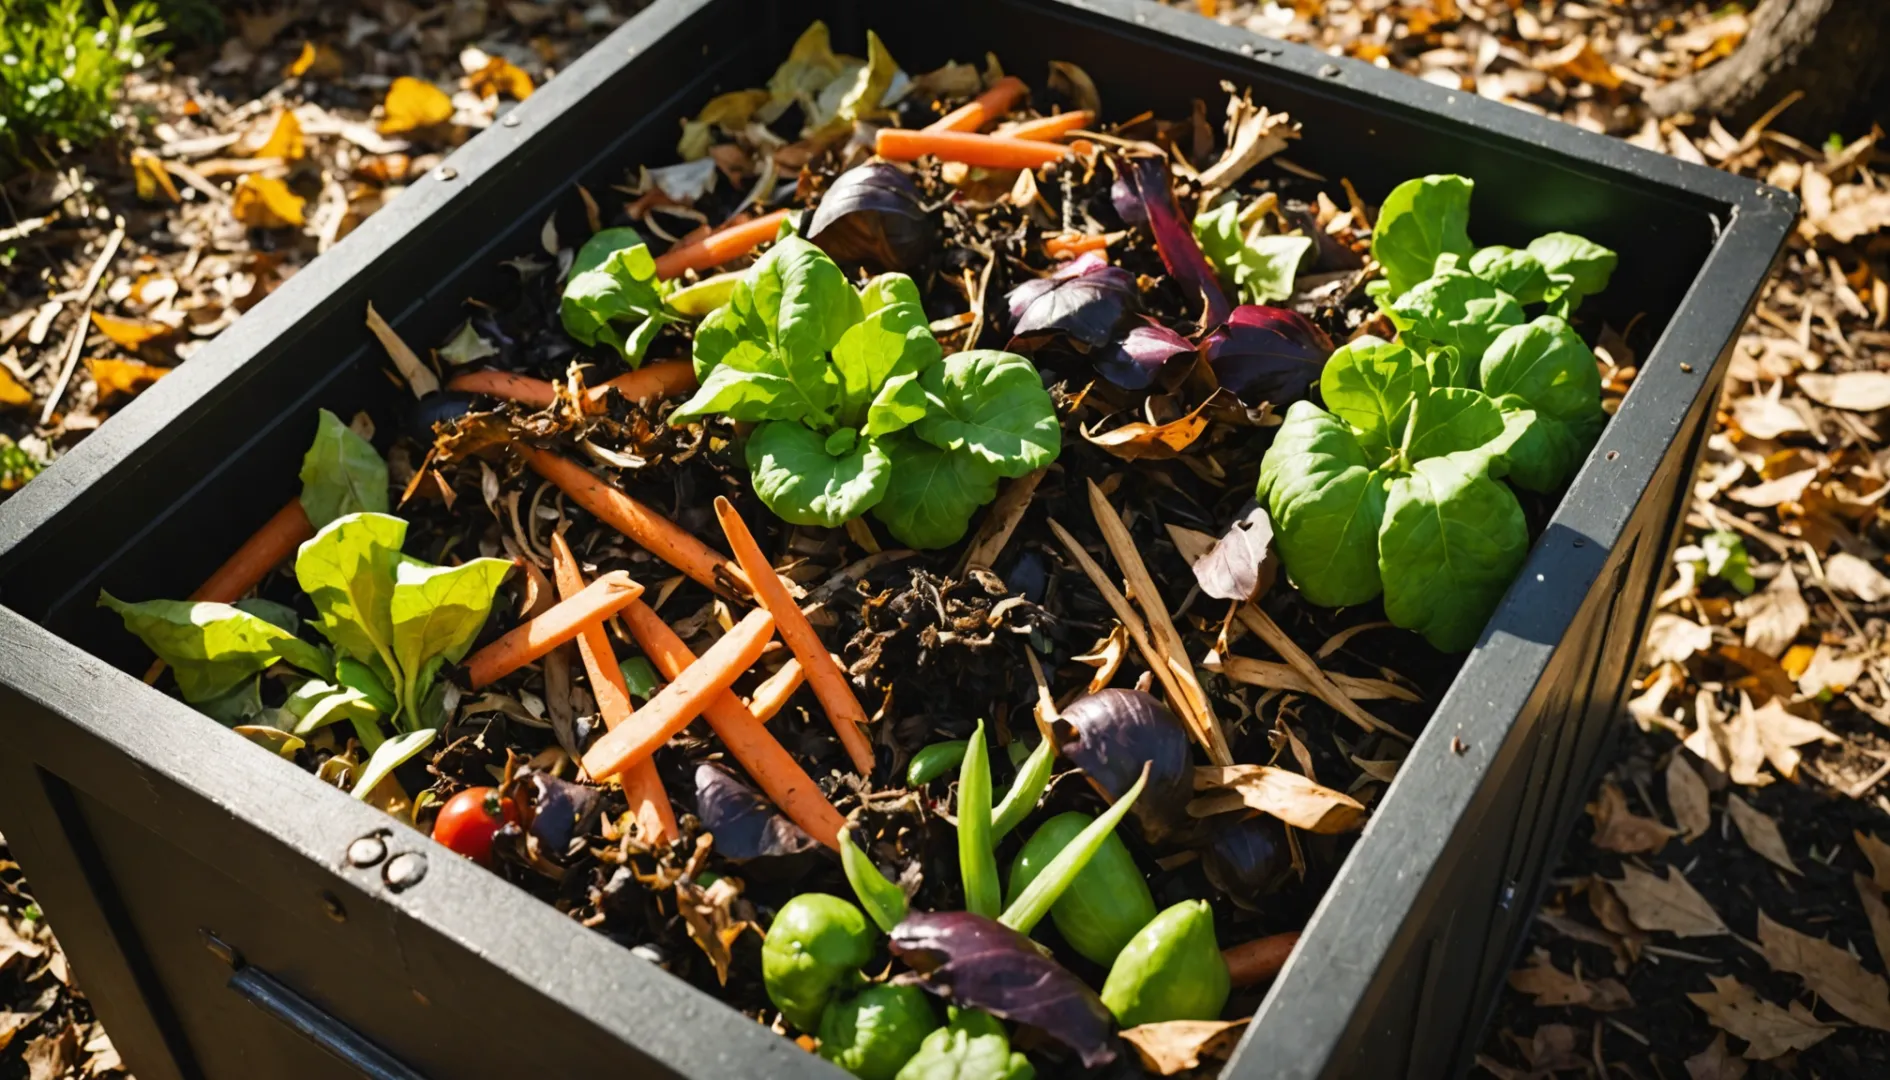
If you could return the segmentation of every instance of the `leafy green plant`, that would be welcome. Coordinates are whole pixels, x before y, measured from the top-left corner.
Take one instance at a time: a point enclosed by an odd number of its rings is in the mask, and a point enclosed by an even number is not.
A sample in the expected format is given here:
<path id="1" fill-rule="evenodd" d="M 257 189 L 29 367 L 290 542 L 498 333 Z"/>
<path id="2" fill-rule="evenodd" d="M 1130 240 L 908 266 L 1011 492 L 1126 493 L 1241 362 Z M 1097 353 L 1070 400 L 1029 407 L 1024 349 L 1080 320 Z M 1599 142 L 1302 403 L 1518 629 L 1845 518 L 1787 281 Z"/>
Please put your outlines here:
<path id="1" fill-rule="evenodd" d="M 512 564 L 504 559 L 480 558 L 454 567 L 434 566 L 401 553 L 408 523 L 387 513 L 387 468 L 369 444 L 327 411 L 303 463 L 303 507 L 321 528 L 298 552 L 294 567 L 298 582 L 313 604 L 325 646 L 303 640 L 294 611 L 269 601 L 251 600 L 231 604 L 162 600 L 128 603 L 101 591 L 100 599 L 174 671 L 181 696 L 204 712 L 233 725 L 259 722 L 296 738 L 282 745 L 298 746 L 302 737 L 328 724 L 346 721 L 370 756 L 353 785 L 356 796 L 365 796 L 388 772 L 429 744 L 445 718 L 447 686 L 436 679 L 443 666 L 463 660 L 490 613 L 493 597 Z M 305 675 L 279 709 L 264 710 L 258 690 L 259 676 L 279 662 Z M 382 734 L 382 721 L 394 727 L 393 738 Z"/>
<path id="2" fill-rule="evenodd" d="M 1291 297 L 1298 270 L 1315 248 L 1316 240 L 1302 235 L 1283 235 L 1266 232 L 1266 203 L 1256 200 L 1243 210 L 1235 199 L 1228 199 L 1213 208 L 1196 215 L 1191 226 L 1203 252 L 1213 264 L 1224 285 L 1237 292 L 1244 304 L 1271 304 Z"/>
<path id="3" fill-rule="evenodd" d="M 86 0 L 0 0 L 0 158 L 22 159 L 35 148 L 50 154 L 53 142 L 88 143 L 110 132 L 114 103 L 125 76 L 162 48 L 146 40 L 165 27 L 157 19 L 157 7 L 148 0 L 135 0 L 121 14 L 113 0 L 103 0 L 101 14 Z"/>
<path id="4" fill-rule="evenodd" d="M 598 231 L 579 250 L 562 294 L 560 312 L 564 329 L 576 340 L 587 345 L 609 344 L 634 368 L 640 365 L 648 347 L 662 327 L 682 318 L 666 304 L 667 285 L 657 279 L 654 257 L 635 228 L 620 227 Z M 629 325 L 627 334 L 619 325 Z"/>
<path id="5" fill-rule="evenodd" d="M 785 235 L 741 278 L 726 305 L 713 311 L 697 328 L 693 357 L 701 389 L 670 417 L 678 425 L 715 413 L 759 425 L 747 440 L 746 457 L 758 495 L 780 518 L 795 524 L 835 527 L 869 510 L 903 543 L 916 548 L 941 548 L 961 539 L 974 512 L 995 497 L 998 478 L 1021 476 L 1054 460 L 1060 449 L 1060 426 L 1034 364 L 1016 354 L 978 349 L 943 358 L 910 277 L 884 274 L 855 289 L 825 252 L 797 236 Z"/>
<path id="6" fill-rule="evenodd" d="M 1037 1075 L 1025 1055 L 1011 1049 L 1004 1027 L 998 1020 L 982 1010 L 952 1006 L 948 1008 L 949 1022 L 927 1034 L 917 1050 L 897 1073 L 896 1080 L 966 1080 L 973 1077 L 983 1080 L 1031 1080 Z"/>
<path id="7" fill-rule="evenodd" d="M 0 495 L 16 490 L 39 473 L 45 466 L 45 462 L 25 448 L 6 436 L 0 436 Z"/>

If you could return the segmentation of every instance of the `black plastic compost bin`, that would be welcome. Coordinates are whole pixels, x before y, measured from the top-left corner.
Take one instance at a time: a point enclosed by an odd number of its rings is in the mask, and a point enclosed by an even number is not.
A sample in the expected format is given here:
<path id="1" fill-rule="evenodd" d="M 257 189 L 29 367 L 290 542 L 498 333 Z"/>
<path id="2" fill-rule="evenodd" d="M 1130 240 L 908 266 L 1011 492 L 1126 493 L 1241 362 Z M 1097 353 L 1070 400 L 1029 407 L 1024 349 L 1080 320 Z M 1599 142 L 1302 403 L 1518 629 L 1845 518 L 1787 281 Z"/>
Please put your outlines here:
<path id="1" fill-rule="evenodd" d="M 101 586 L 128 597 L 184 595 L 291 494 L 316 407 L 370 411 L 392 432 L 406 403 L 362 321 L 370 300 L 411 342 L 439 341 L 462 316 L 461 299 L 499 291 L 500 260 L 533 249 L 547 214 L 572 208 L 575 182 L 600 192 L 632 164 L 671 161 L 679 121 L 717 92 L 761 83 L 812 17 L 857 54 L 870 25 L 911 71 L 995 51 L 1009 69 L 1037 79 L 1051 59 L 1078 61 L 1095 79 L 1109 113 L 1185 115 L 1196 97 L 1218 103 L 1224 78 L 1305 123 L 1292 158 L 1375 199 L 1409 175 L 1459 171 L 1477 180 L 1473 220 L 1479 241 L 1518 243 L 1551 228 L 1579 232 L 1619 251 L 1620 269 L 1590 310 L 1620 327 L 1639 313 L 1658 334 L 1634 385 L 1350 856 L 1226 1071 L 1233 1077 L 1439 1077 L 1464 1069 L 1618 712 L 1733 343 L 1796 212 L 1789 195 L 1482 100 L 1132 0 L 978 0 L 904 3 L 663 0 L 626 25 L 100 429 L 0 510 L 0 819 L 123 1057 L 143 1080 L 180 1078 L 624 1075 L 693 1077 L 838 1075 L 823 1062 L 528 896 L 138 681 L 148 656 L 94 601 Z"/>

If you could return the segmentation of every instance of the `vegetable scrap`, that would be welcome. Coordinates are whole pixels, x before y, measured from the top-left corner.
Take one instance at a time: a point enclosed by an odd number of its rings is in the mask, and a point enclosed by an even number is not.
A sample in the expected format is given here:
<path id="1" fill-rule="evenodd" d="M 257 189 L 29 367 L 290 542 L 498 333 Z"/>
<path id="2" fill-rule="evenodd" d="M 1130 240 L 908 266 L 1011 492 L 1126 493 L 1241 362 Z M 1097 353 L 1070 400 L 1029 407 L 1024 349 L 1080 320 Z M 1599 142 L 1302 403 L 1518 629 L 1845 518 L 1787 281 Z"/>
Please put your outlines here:
<path id="1" fill-rule="evenodd" d="M 864 58 L 840 55 L 816 22 L 765 86 L 721 95 L 685 123 L 678 164 L 640 164 L 613 206 L 574 192 L 583 234 L 543 233 L 564 272 L 520 271 L 427 359 L 375 316 L 373 330 L 417 398 L 398 432 L 319 414 L 301 493 L 188 601 L 101 599 L 168 667 L 153 677 L 214 718 L 405 821 L 862 1077 L 1022 1076 L 1194 1055 L 1252 1013 L 1442 693 L 1609 414 L 1580 302 L 1606 286 L 1614 255 L 1567 233 L 1478 248 L 1469 241 L 1470 177 L 1422 176 L 1369 207 L 1282 158 L 1299 128 L 1229 87 L 1224 146 L 1194 118 L 1112 117 L 1081 70 L 1060 61 L 1045 82 L 965 65 L 909 76 L 870 33 Z"/>

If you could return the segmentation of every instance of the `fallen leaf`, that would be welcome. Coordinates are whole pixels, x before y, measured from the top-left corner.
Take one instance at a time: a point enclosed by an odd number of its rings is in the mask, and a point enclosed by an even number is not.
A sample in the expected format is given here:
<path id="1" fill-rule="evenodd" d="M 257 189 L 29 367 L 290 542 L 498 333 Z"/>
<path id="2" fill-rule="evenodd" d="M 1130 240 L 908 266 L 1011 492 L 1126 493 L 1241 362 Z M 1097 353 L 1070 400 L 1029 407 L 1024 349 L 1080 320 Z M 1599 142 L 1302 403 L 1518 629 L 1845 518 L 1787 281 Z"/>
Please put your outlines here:
<path id="1" fill-rule="evenodd" d="M 465 87 L 483 98 L 492 98 L 502 94 L 518 101 L 522 101 L 530 97 L 535 87 L 529 74 L 502 57 L 494 56 L 481 69 L 468 75 L 462 82 Z"/>
<path id="2" fill-rule="evenodd" d="M 95 327 L 113 342 L 128 350 L 136 350 L 143 345 L 170 332 L 171 328 L 162 323 L 151 321 L 121 318 L 94 311 L 89 316 Z"/>
<path id="3" fill-rule="evenodd" d="M 1880 964 L 1890 966 L 1890 910 L 1872 879 L 1861 874 L 1854 874 L 1854 884 L 1872 931 L 1873 940 L 1878 951 Z"/>
<path id="4" fill-rule="evenodd" d="M 1750 1067 L 1743 1059 L 1733 1056 L 1728 1048 L 1725 1031 L 1716 1032 L 1714 1041 L 1699 1053 L 1687 1059 L 1685 1065 L 1690 1080 L 1744 1080 Z"/>
<path id="5" fill-rule="evenodd" d="M 257 149 L 252 156 L 262 158 L 278 158 L 288 161 L 297 161 L 306 156 L 306 144 L 301 126 L 293 112 L 283 109 L 277 113 L 274 125 L 268 137 Z"/>
<path id="6" fill-rule="evenodd" d="M 1586 1050 L 1587 1035 L 1566 1024 L 1547 1024 L 1540 1027 L 1526 1040 L 1518 1036 L 1510 1036 L 1532 1068 L 1531 1080 L 1541 1080 L 1556 1072 L 1571 1069 L 1586 1070 L 1588 1063 L 1579 1047 Z"/>
<path id="7" fill-rule="evenodd" d="M 454 366 L 462 366 L 490 356 L 499 355 L 500 350 L 476 331 L 467 320 L 446 344 L 438 350 L 439 357 Z"/>
<path id="8" fill-rule="evenodd" d="M 182 202 L 181 196 L 162 161 L 154 154 L 147 150 L 138 149 L 131 152 L 130 159 L 134 174 L 135 190 L 141 201 L 155 202 L 159 192 L 163 192 L 173 203 Z"/>
<path id="9" fill-rule="evenodd" d="M 1677 867 L 1668 866 L 1665 879 L 1631 864 L 1623 864 L 1623 880 L 1606 882 L 1624 904 L 1631 920 L 1639 929 L 1666 931 L 1681 937 L 1712 936 L 1730 932 L 1708 901 L 1693 888 Z"/>
<path id="10" fill-rule="evenodd" d="M 1583 37 L 1565 47 L 1535 58 L 1534 66 L 1561 78 L 1576 80 L 1609 90 L 1618 89 L 1624 81 L 1609 62 L 1596 51 L 1588 38 Z"/>
<path id="11" fill-rule="evenodd" d="M 1712 628 L 1670 612 L 1656 614 L 1646 634 L 1642 657 L 1642 663 L 1652 666 L 1668 662 L 1683 663 L 1694 654 L 1711 648 L 1713 640 Z"/>
<path id="12" fill-rule="evenodd" d="M 1603 849 L 1625 854 L 1658 852 L 1676 832 L 1655 819 L 1636 815 L 1628 807 L 1624 794 L 1617 785 L 1610 781 L 1603 784 L 1597 802 L 1587 805 L 1587 811 L 1595 821 L 1594 844 Z"/>
<path id="13" fill-rule="evenodd" d="M 1629 700 L 1627 707 L 1628 714 L 1644 732 L 1651 731 L 1654 723 L 1669 724 L 1663 711 L 1668 696 L 1678 683 L 1684 680 L 1684 671 L 1674 664 L 1664 662 L 1656 670 L 1655 676 L 1644 691 Z M 1674 673 L 1678 670 L 1682 673 L 1678 676 Z"/>
<path id="14" fill-rule="evenodd" d="M 1834 587 L 1866 603 L 1874 603 L 1890 597 L 1890 578 L 1881 573 L 1871 562 L 1847 552 L 1839 552 L 1826 561 L 1824 568 L 1825 580 Z"/>
<path id="15" fill-rule="evenodd" d="M 1614 940 L 1610 946 L 1618 953 L 1617 969 L 1625 971 L 1628 967 L 1618 959 L 1624 956 L 1627 961 L 1638 962 L 1644 946 L 1649 942 L 1649 934 L 1635 926 L 1619 896 L 1606 880 L 1597 875 L 1589 877 L 1585 890 L 1591 911 L 1601 926 Z"/>
<path id="16" fill-rule="evenodd" d="M 1210 192 L 1233 185 L 1258 164 L 1285 149 L 1289 140 L 1298 137 L 1298 127 L 1284 113 L 1271 113 L 1264 107 L 1255 107 L 1249 90 L 1237 98 L 1230 93 L 1227 109 L 1226 128 L 1228 144 L 1223 156 L 1200 174 L 1200 183 Z"/>
<path id="17" fill-rule="evenodd" d="M 1788 780 L 1795 779 L 1801 756 L 1795 748 L 1815 741 L 1834 743 L 1842 741 L 1822 725 L 1790 713 L 1779 699 L 1775 698 L 1755 710 L 1742 692 L 1739 716 L 1729 725 L 1735 761 L 1734 768 L 1739 768 L 1742 745 L 1755 740 L 1762 753 L 1782 777 Z M 1735 782 L 1744 782 L 1734 775 Z"/>
<path id="18" fill-rule="evenodd" d="M 1826 692 L 1841 693 L 1857 682 L 1863 673 L 1867 658 L 1865 653 L 1840 654 L 1829 646 L 1820 644 L 1814 649 L 1802 672 L 1798 673 L 1797 684 L 1799 692 L 1807 697 L 1818 697 Z"/>
<path id="19" fill-rule="evenodd" d="M 1732 771 L 1731 734 L 1712 691 L 1701 689 L 1696 693 L 1694 714 L 1699 723 L 1696 729 L 1684 738 L 1683 745 L 1715 771 L 1730 776 Z M 1763 752 L 1754 738 L 1752 744 L 1753 761 L 1741 763 L 1741 770 L 1751 778 L 1736 780 L 1742 784 L 1768 783 L 1770 778 L 1758 773 L 1758 767 L 1763 764 Z"/>
<path id="20" fill-rule="evenodd" d="M 1072 657 L 1073 661 L 1097 668 L 1086 689 L 1086 693 L 1095 693 L 1107 687 L 1114 677 L 1127 653 L 1129 645 L 1129 635 L 1125 625 L 1117 620 L 1107 636 L 1096 643 L 1088 654 Z"/>
<path id="21" fill-rule="evenodd" d="M 1535 1005 L 1541 1007 L 1572 1006 L 1588 1008 L 1598 1011 L 1612 1011 L 1635 1006 L 1632 996 L 1622 983 L 1614 979 L 1588 981 L 1557 968 L 1546 950 L 1536 948 L 1531 956 L 1529 966 L 1512 971 L 1508 977 L 1509 985 L 1518 992 L 1533 995 Z"/>
<path id="22" fill-rule="evenodd" d="M 1849 1020 L 1882 1030 L 1890 1030 L 1890 986 L 1882 976 L 1870 972 L 1846 949 L 1782 925 L 1761 910 L 1757 927 L 1761 954 L 1775 971 L 1798 975 L 1808 988 Z"/>
<path id="23" fill-rule="evenodd" d="M 1872 879 L 1879 891 L 1890 892 L 1890 845 L 1878 839 L 1872 834 L 1867 834 L 1859 830 L 1854 830 L 1854 838 L 1860 850 L 1872 865 L 1873 874 Z"/>
<path id="24" fill-rule="evenodd" d="M 1869 412 L 1890 407 L 1890 373 L 1875 371 L 1853 371 L 1836 374 L 1801 373 L 1797 379 L 1799 388 L 1811 399 L 1829 407 L 1858 412 Z"/>
<path id="25" fill-rule="evenodd" d="M 4 916 L 0 914 L 0 971 L 4 971 L 15 959 L 35 959 L 45 954 L 45 947 L 17 932 Z"/>
<path id="26" fill-rule="evenodd" d="M 28 1080 L 59 1080 L 67 1075 L 78 1062 L 79 1044 L 77 1028 L 69 1023 L 60 1032 L 33 1040 L 27 1044 L 23 1054 L 23 1060 L 28 1072 Z"/>
<path id="27" fill-rule="evenodd" d="M 1092 434 L 1088 427 L 1081 429 L 1084 439 L 1125 460 L 1172 458 L 1193 444 L 1207 429 L 1209 422 L 1202 414 L 1212 399 L 1191 412 L 1175 420 L 1159 425 L 1138 421 L 1128 423 L 1099 435 Z"/>
<path id="28" fill-rule="evenodd" d="M 1810 427 L 1801 412 L 1780 400 L 1784 382 L 1779 381 L 1763 394 L 1751 394 L 1738 398 L 1731 403 L 1729 410 L 1741 430 L 1757 439 L 1772 440 L 1786 433 L 1809 431 Z"/>
<path id="29" fill-rule="evenodd" d="M 305 41 L 298 56 L 285 67 L 283 72 L 286 77 L 334 78 L 342 74 L 343 66 L 341 56 L 327 44 L 315 44 Z"/>
<path id="30" fill-rule="evenodd" d="M 1791 1051 L 1807 1049 L 1826 1038 L 1836 1027 L 1818 1021 L 1810 1011 L 1796 1001 L 1790 1003 L 1789 1011 L 1761 998 L 1735 977 L 1708 975 L 1714 989 L 1709 993 L 1688 993 L 1688 998 L 1705 1012 L 1710 1022 L 1728 1033 L 1749 1043 L 1743 1055 L 1750 1060 L 1770 1060 Z"/>
<path id="31" fill-rule="evenodd" d="M 1271 585 L 1277 573 L 1278 560 L 1272 546 L 1274 532 L 1270 518 L 1265 509 L 1256 505 L 1235 521 L 1206 554 L 1192 561 L 1192 571 L 1203 593 L 1216 599 L 1245 601 L 1264 593 Z"/>
<path id="32" fill-rule="evenodd" d="M 1266 813 L 1290 825 L 1317 834 L 1345 833 L 1360 827 L 1365 819 L 1364 806 L 1350 797 L 1283 768 L 1262 765 L 1198 766 L 1194 774 L 1194 791 L 1213 793 L 1190 802 L 1187 809 L 1191 816 L 1206 817 L 1244 807 Z"/>
<path id="33" fill-rule="evenodd" d="M 1818 217 L 1814 224 L 1840 244 L 1848 244 L 1862 237 L 1890 226 L 1890 192 L 1879 191 L 1851 199 L 1841 206 Z M 1853 184 L 1839 190 L 1865 192 L 1866 186 L 1862 184 Z M 1821 175 L 1815 169 L 1806 169 L 1806 176 Z M 1801 386 L 1804 376 L 1800 375 Z"/>
<path id="34" fill-rule="evenodd" d="M 444 123 L 452 118 L 455 111 L 450 97 L 430 82 L 407 76 L 395 78 L 383 100 L 383 117 L 377 129 L 383 134 L 398 134 L 416 131 Z"/>
<path id="35" fill-rule="evenodd" d="M 1119 1033 L 1137 1052 L 1145 1068 L 1162 1076 L 1169 1076 L 1200 1067 L 1203 1058 L 1216 1059 L 1225 1058 L 1237 1043 L 1239 1030 L 1252 1018 L 1243 1018 L 1231 1021 L 1182 1020 L 1145 1024 L 1123 1030 Z"/>
<path id="36" fill-rule="evenodd" d="M 687 932 L 710 960 L 722 985 L 726 985 L 732 958 L 732 945 L 743 933 L 756 929 L 754 924 L 734 915 L 734 906 L 741 894 L 736 879 L 718 876 L 706 889 L 689 880 L 679 880 L 674 888 L 677 906 L 684 919 Z"/>
<path id="37" fill-rule="evenodd" d="M 439 388 L 438 378 L 379 314 L 370 302 L 367 306 L 367 325 L 379 341 L 417 398 L 436 392 Z"/>
<path id="38" fill-rule="evenodd" d="M 35 399 L 31 391 L 16 380 L 4 367 L 0 367 L 0 407 L 9 406 L 26 406 L 32 404 Z"/>
<path id="39" fill-rule="evenodd" d="M 1776 507 L 1783 503 L 1800 501 L 1811 482 L 1817 478 L 1818 470 L 1814 468 L 1795 472 L 1753 485 L 1732 488 L 1724 493 L 1727 498 L 1746 505 L 1761 508 Z"/>
<path id="40" fill-rule="evenodd" d="M 1686 760 L 1684 754 L 1676 751 L 1672 756 L 1666 771 L 1666 792 L 1669 808 L 1682 834 L 1683 842 L 1689 844 L 1707 833 L 1711 825 L 1709 791 L 1705 782 Z"/>
<path id="41" fill-rule="evenodd" d="M 86 359 L 85 364 L 98 388 L 99 399 L 106 400 L 119 396 L 134 396 L 169 373 L 173 369 L 131 360 L 99 359 Z"/>
<path id="42" fill-rule="evenodd" d="M 1764 590 L 1739 600 L 1735 605 L 1735 612 L 1745 620 L 1744 646 L 1775 658 L 1781 655 L 1809 622 L 1809 610 L 1802 597 L 1796 577 L 1790 565 L 1786 563 Z"/>
<path id="43" fill-rule="evenodd" d="M 1753 807 L 1734 793 L 1727 793 L 1727 813 L 1748 847 L 1767 860 L 1791 873 L 1803 875 L 1790 856 L 1776 822 L 1769 816 Z"/>
<path id="44" fill-rule="evenodd" d="M 304 199 L 290 190 L 284 181 L 252 172 L 241 177 L 235 188 L 231 211 L 236 220 L 245 226 L 267 228 L 299 227 L 304 224 Z"/>

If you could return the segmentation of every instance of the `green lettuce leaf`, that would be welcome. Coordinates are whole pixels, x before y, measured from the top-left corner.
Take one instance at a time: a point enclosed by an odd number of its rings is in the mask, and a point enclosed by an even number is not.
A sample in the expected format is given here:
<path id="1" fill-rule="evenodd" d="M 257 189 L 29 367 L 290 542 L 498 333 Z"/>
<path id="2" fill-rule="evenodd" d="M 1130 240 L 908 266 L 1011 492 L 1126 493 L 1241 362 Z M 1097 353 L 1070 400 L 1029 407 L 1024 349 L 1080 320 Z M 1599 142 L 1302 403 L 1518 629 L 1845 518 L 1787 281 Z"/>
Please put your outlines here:
<path id="1" fill-rule="evenodd" d="M 1428 389 L 1413 401 L 1408 436 L 1403 448 L 1403 458 L 1409 468 L 1424 460 L 1484 448 L 1505 433 L 1505 423 L 1500 408 L 1482 392 L 1454 387 Z"/>
<path id="2" fill-rule="evenodd" d="M 970 451 L 942 449 L 903 430 L 876 441 L 889 460 L 889 476 L 883 496 L 871 511 L 903 545 L 921 549 L 946 548 L 963 537 L 974 513 L 995 497 L 999 474 L 994 467 Z"/>
<path id="3" fill-rule="evenodd" d="M 446 663 L 456 663 L 464 657 L 487 620 L 496 591 L 513 566 L 510 561 L 493 558 L 477 558 L 455 567 L 429 566 L 414 560 L 402 560 L 396 567 L 389 608 L 393 651 L 401 677 L 400 700 L 409 723 L 413 722 L 439 668 Z"/>
<path id="4" fill-rule="evenodd" d="M 930 400 L 929 412 L 911 427 L 920 438 L 941 449 L 967 452 L 1003 477 L 1019 477 L 1054 461 L 1060 450 L 1060 429 L 1055 409 L 1035 365 L 1017 354 L 988 350 L 973 350 L 957 353 L 920 373 L 920 381 Z"/>
<path id="5" fill-rule="evenodd" d="M 1516 299 L 1519 304 L 1527 305 L 1542 302 L 1551 284 L 1547 271 L 1536 257 L 1528 251 L 1498 245 L 1480 249 L 1470 257 L 1467 268 L 1473 275 L 1493 284 Z"/>
<path id="6" fill-rule="evenodd" d="M 1473 451 L 1419 461 L 1410 475 L 1392 481 L 1378 541 L 1378 560 L 1387 618 L 1396 625 L 1422 634 L 1432 646 L 1447 653 L 1471 649 L 1526 556 L 1528 545 L 1526 520 L 1513 492 L 1488 476 L 1489 455 Z"/>
<path id="7" fill-rule="evenodd" d="M 101 591 L 98 604 L 120 614 L 126 628 L 138 637 L 173 670 L 179 689 L 186 701 L 197 704 L 222 696 L 281 659 L 316 674 L 332 674 L 323 651 L 263 618 L 224 603 L 160 600 L 129 604 Z"/>
<path id="8" fill-rule="evenodd" d="M 1552 283 L 1545 298 L 1563 302 L 1565 312 L 1573 310 L 1584 297 L 1604 291 L 1618 260 L 1616 253 L 1575 234 L 1555 232 L 1537 238 L 1528 245 L 1528 250 L 1544 267 Z"/>
<path id="9" fill-rule="evenodd" d="M 1523 323 L 1526 317 L 1515 299 L 1490 283 L 1467 272 L 1449 269 L 1421 282 L 1389 304 L 1386 311 L 1400 331 L 1400 340 L 1422 345 L 1452 348 L 1463 362 L 1460 370 L 1465 376 L 1476 373 L 1475 358 L 1480 358 L 1503 330 Z"/>
<path id="10" fill-rule="evenodd" d="M 1373 230 L 1371 253 L 1383 269 L 1390 298 L 1399 296 L 1433 275 L 1439 256 L 1449 253 L 1468 258 L 1474 249 L 1466 232 L 1473 181 L 1457 175 L 1431 175 L 1403 182 L 1388 195 L 1380 207 L 1378 220 Z"/>
<path id="11" fill-rule="evenodd" d="M 632 367 L 639 366 L 648 346 L 662 326 L 680 319 L 664 302 L 653 256 L 639 234 L 632 228 L 622 227 L 599 231 L 579 251 L 562 295 L 560 313 L 564 328 L 571 337 L 586 345 L 606 344 L 617 350 Z M 632 327 L 627 335 L 619 330 L 617 324 L 628 324 Z"/>
<path id="12" fill-rule="evenodd" d="M 342 653 L 371 666 L 378 661 L 386 672 L 397 670 L 390 607 L 395 584 L 394 574 L 408 525 L 403 519 L 386 514 L 358 513 L 336 519 L 301 546 L 295 565 L 297 581 L 312 600 L 317 613 L 317 629 Z"/>
<path id="13" fill-rule="evenodd" d="M 1539 412 L 1518 396 L 1511 394 L 1492 399 L 1502 411 L 1507 430 L 1506 443 L 1502 451 L 1507 464 L 1506 478 L 1519 488 L 1546 494 L 1556 492 L 1572 478 L 1595 443 L 1606 420 L 1605 412 L 1587 420 L 1566 422 Z"/>
<path id="14" fill-rule="evenodd" d="M 830 439 L 794 421 L 771 421 L 757 428 L 748 441 L 745 453 L 757 494 L 776 515 L 793 524 L 836 528 L 878 503 L 886 492 L 892 470 L 886 455 L 874 440 L 842 437 Z"/>
<path id="15" fill-rule="evenodd" d="M 926 400 L 916 381 L 920 372 L 938 363 L 942 354 L 909 277 L 882 274 L 905 283 L 876 281 L 861 293 L 867 315 L 843 334 L 832 350 L 832 359 L 841 383 L 836 422 L 865 429 L 868 435 L 884 434 L 914 422 L 924 414 Z M 898 382 L 889 392 L 887 384 L 896 378 Z M 904 299 L 901 294 L 908 293 L 916 299 Z"/>
<path id="16" fill-rule="evenodd" d="M 1292 404 L 1262 462 L 1257 497 L 1266 504 L 1275 528 L 1275 544 L 1294 583 L 1311 603 L 1332 607 L 1361 603 L 1379 595 L 1378 536 L 1385 507 L 1387 474 L 1374 468 L 1346 423 L 1305 400 Z"/>
<path id="17" fill-rule="evenodd" d="M 1298 272 L 1316 245 L 1312 238 L 1296 235 L 1264 235 L 1255 228 L 1243 230 L 1238 204 L 1230 199 L 1211 210 L 1196 216 L 1191 225 L 1204 253 L 1215 266 L 1224 285 L 1237 292 L 1243 304 L 1270 304 L 1291 297 Z"/>
<path id="18" fill-rule="evenodd" d="M 393 770 L 426 748 L 438 734 L 436 727 L 427 726 L 415 729 L 385 740 L 379 747 L 370 752 L 370 756 L 356 780 L 351 792 L 356 799 L 363 799 Z"/>
<path id="19" fill-rule="evenodd" d="M 389 507 L 387 465 L 369 442 L 358 435 L 331 411 L 320 409 L 317 434 L 302 462 L 300 477 L 302 484 L 300 502 L 311 523 L 318 529 L 342 515 L 360 512 L 385 513 Z"/>
<path id="20" fill-rule="evenodd" d="M 1428 386 L 1427 372 L 1408 347 L 1366 335 L 1345 344 L 1331 355 L 1321 373 L 1320 391 L 1327 408 L 1348 424 L 1371 463 L 1379 463 L 1402 438 L 1410 402 L 1414 395 Z"/>
<path id="21" fill-rule="evenodd" d="M 1537 412 L 1566 423 L 1586 422 L 1604 414 L 1600 402 L 1601 379 L 1595 356 L 1564 319 L 1546 315 L 1503 331 L 1481 357 L 1480 384 L 1493 397 L 1515 395 Z"/>

